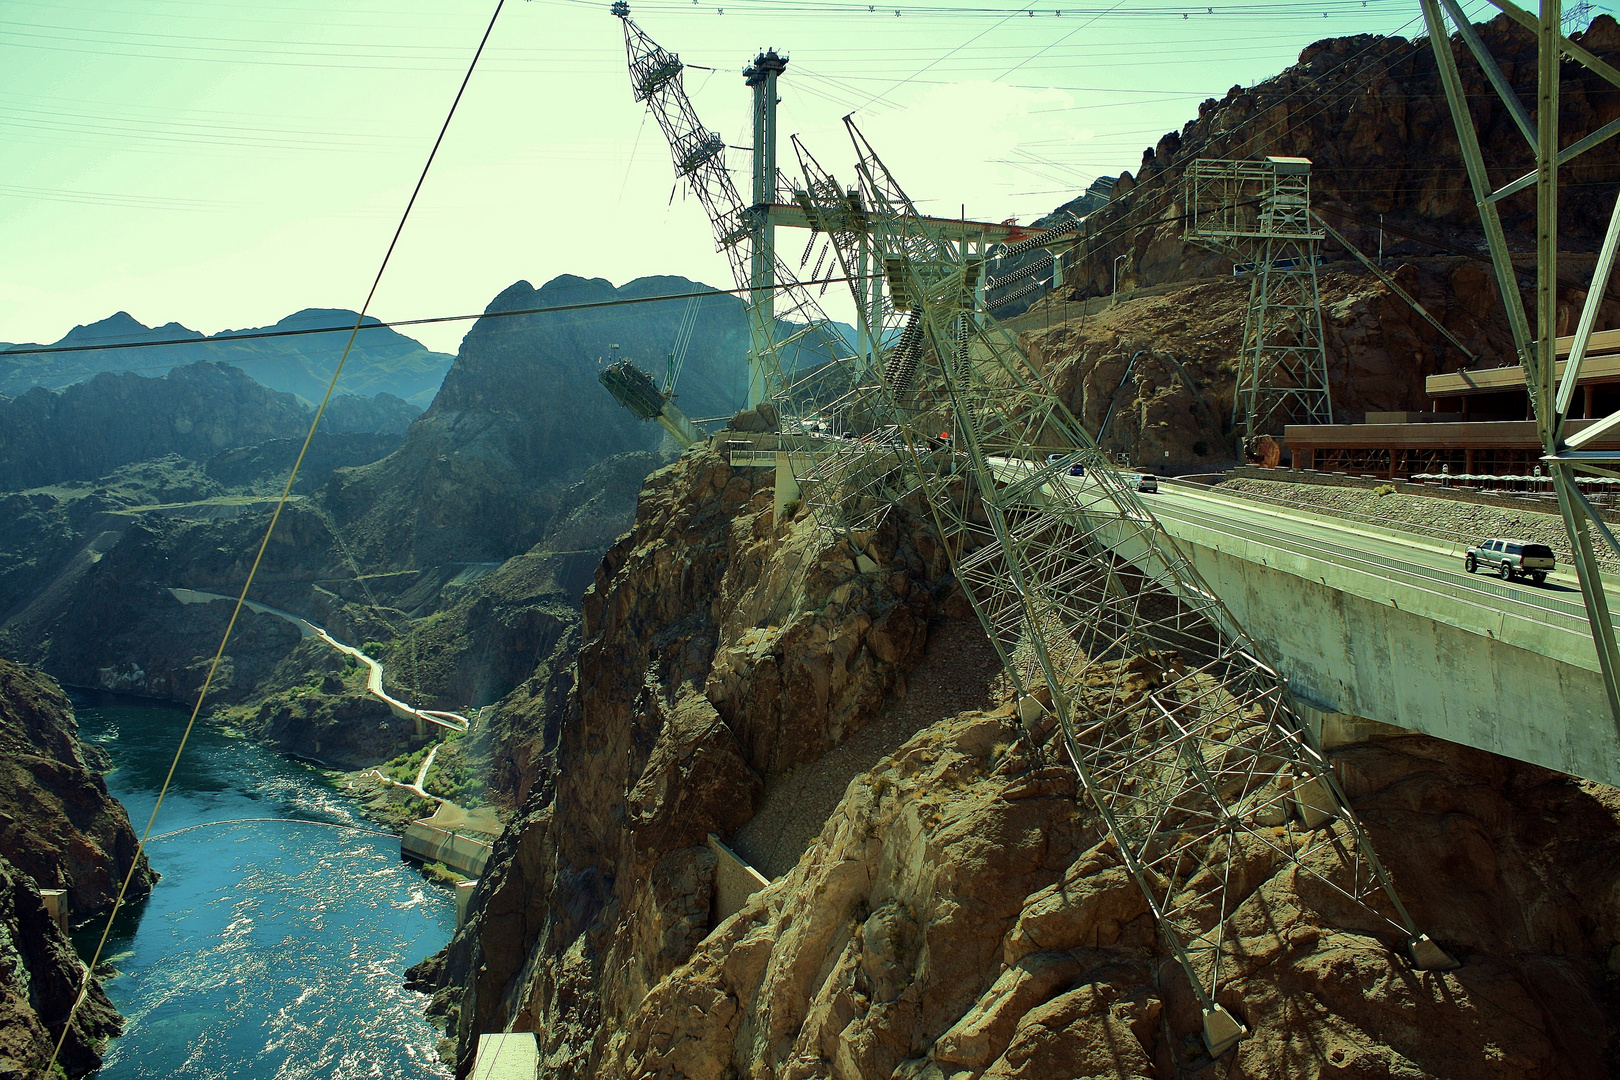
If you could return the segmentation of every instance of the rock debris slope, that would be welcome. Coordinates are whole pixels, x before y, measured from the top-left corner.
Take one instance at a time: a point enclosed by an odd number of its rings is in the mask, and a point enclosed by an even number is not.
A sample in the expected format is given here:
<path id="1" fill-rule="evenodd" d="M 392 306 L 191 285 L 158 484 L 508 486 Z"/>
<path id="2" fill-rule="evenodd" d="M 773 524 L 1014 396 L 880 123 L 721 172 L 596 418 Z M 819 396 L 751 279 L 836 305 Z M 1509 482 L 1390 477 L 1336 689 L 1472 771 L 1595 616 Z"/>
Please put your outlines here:
<path id="1" fill-rule="evenodd" d="M 1612 953 L 1620 936 L 1620 793 L 1414 735 L 1339 752 L 1336 765 L 1417 920 L 1464 962 L 1453 973 L 1418 973 L 1322 889 L 1279 870 L 1264 848 L 1249 852 L 1230 886 L 1240 897 L 1220 999 L 1255 1029 L 1232 1056 L 1214 1063 L 1201 1056 L 1197 1004 L 1049 737 L 1024 733 L 1007 705 L 928 717 L 905 745 L 858 774 L 797 864 L 718 927 L 711 916 L 714 862 L 704 835 L 733 836 L 784 780 L 908 701 L 929 639 L 968 617 L 924 531 L 895 526 L 878 540 L 879 571 L 859 574 L 846 548 L 801 518 L 773 525 L 767 475 L 734 471 L 709 453 L 692 453 L 648 480 L 634 530 L 610 551 L 588 596 L 575 685 L 529 687 L 501 709 L 546 731 L 523 812 L 501 838 L 466 927 L 445 951 L 412 971 L 450 1030 L 445 1048 L 466 1074 L 478 1032 L 537 1031 L 548 1078 L 889 1078 L 925 1080 L 1223 1077 L 1595 1078 L 1614 1074 Z M 1129 660 L 1139 690 L 1158 677 L 1153 663 Z M 994 700 L 997 673 L 969 653 Z"/>

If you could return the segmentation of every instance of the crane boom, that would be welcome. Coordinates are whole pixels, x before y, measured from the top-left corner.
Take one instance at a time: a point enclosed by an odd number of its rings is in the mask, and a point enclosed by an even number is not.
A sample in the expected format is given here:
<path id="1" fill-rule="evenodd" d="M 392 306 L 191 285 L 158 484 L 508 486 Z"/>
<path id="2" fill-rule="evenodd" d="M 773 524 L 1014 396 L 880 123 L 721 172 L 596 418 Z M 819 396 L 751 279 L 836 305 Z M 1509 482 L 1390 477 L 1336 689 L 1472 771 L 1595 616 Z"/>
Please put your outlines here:
<path id="1" fill-rule="evenodd" d="M 682 61 L 651 39 L 630 17 L 628 3 L 618 0 L 610 10 L 622 21 L 627 62 L 635 101 L 644 103 L 657 122 L 669 147 L 677 177 L 691 188 L 710 220 L 718 251 L 726 255 L 736 287 L 747 291 L 750 350 L 749 407 L 767 398 L 778 402 L 778 413 L 790 418 L 814 411 L 827 397 L 829 384 L 848 379 L 854 363 L 850 347 L 811 294 L 776 257 L 773 246 L 763 242 L 774 185 L 774 162 L 769 155 L 755 185 L 756 202 L 745 204 L 726 161 L 724 137 L 704 127 L 684 88 Z M 761 55 L 747 73 L 752 86 L 757 81 L 756 100 L 768 89 L 774 94 L 775 77 L 786 65 L 774 52 Z M 839 373 L 832 381 L 801 370 L 806 357 Z M 774 130 L 760 130 L 756 123 L 756 138 L 774 141 Z M 784 322 L 801 328 L 784 335 L 780 331 Z"/>

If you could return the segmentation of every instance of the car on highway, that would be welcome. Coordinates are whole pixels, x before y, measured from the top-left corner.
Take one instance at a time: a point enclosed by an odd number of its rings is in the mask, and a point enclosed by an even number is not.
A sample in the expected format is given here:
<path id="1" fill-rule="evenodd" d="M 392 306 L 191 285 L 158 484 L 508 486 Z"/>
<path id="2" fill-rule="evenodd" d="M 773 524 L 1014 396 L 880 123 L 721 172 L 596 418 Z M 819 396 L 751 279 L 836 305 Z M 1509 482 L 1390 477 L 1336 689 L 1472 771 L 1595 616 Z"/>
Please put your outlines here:
<path id="1" fill-rule="evenodd" d="M 1138 492 L 1149 493 L 1158 493 L 1158 485 L 1157 478 L 1151 474 L 1141 474 L 1135 477 L 1135 487 Z"/>
<path id="2" fill-rule="evenodd" d="M 1512 538 L 1496 538 L 1482 541 L 1469 549 L 1465 556 L 1465 568 L 1470 574 L 1482 570 L 1497 574 L 1504 580 L 1511 580 L 1515 577 L 1525 577 L 1539 586 L 1556 567 L 1555 553 L 1546 545 Z"/>

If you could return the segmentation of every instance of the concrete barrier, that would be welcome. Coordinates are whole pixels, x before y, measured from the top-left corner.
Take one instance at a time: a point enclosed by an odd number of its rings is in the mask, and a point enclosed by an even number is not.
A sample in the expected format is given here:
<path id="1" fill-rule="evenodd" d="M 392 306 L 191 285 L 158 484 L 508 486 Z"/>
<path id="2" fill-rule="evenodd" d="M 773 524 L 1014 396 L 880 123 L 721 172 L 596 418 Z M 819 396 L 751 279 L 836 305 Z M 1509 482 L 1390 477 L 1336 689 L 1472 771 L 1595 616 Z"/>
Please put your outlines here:
<path id="1" fill-rule="evenodd" d="M 410 822 L 401 839 L 401 854 L 428 863 L 437 862 L 469 878 L 481 877 L 492 851 L 492 841 L 502 828 L 499 822 L 488 809 L 470 812 L 447 801 L 440 804 L 432 816 Z"/>
<path id="2" fill-rule="evenodd" d="M 717 925 L 741 909 L 754 894 L 768 885 L 770 881 L 745 861 L 713 834 L 708 834 L 708 845 L 717 857 L 712 905 L 712 925 Z"/>
<path id="3" fill-rule="evenodd" d="M 478 883 L 478 878 L 456 882 L 454 894 L 456 911 L 456 924 L 459 931 L 465 924 L 471 899 Z"/>

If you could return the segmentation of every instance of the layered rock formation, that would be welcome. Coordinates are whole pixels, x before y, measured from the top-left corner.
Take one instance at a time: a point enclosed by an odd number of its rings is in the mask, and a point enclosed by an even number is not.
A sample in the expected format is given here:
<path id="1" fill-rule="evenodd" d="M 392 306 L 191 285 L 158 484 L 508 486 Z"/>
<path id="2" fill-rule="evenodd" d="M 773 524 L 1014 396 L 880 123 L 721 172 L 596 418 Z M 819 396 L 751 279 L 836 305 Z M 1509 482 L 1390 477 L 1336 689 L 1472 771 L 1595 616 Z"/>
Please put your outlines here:
<path id="1" fill-rule="evenodd" d="M 155 878 L 143 855 L 135 865 L 137 842 L 124 808 L 111 798 L 97 770 L 105 764 L 100 754 L 78 741 L 70 703 L 49 677 L 0 660 L 0 1077 L 32 1080 L 42 1076 L 57 1040 L 64 1041 L 59 1063 L 69 1077 L 83 1076 L 100 1065 L 99 1046 L 120 1029 L 121 1021 L 95 979 L 63 1040 L 63 1028 L 86 973 L 69 939 L 47 911 L 40 889 L 65 889 L 70 913 L 81 918 L 110 907 L 128 875 L 127 900 L 146 896 Z"/>
<path id="2" fill-rule="evenodd" d="M 1018 321 L 1024 346 L 1050 377 L 1068 407 L 1104 447 L 1141 466 L 1181 471 L 1230 462 L 1232 452 L 1231 422 L 1236 375 L 1249 296 L 1248 281 L 1227 277 L 1169 287 L 1044 326 L 1039 314 Z M 1357 423 L 1367 412 L 1426 408 L 1424 378 L 1456 366 L 1460 355 L 1452 344 L 1392 291 L 1372 277 L 1336 267 L 1320 275 L 1323 325 L 1336 420 Z M 1512 353 L 1506 319 L 1486 269 L 1469 259 L 1413 259 L 1391 269 L 1394 277 L 1476 355 L 1504 360 Z"/>
<path id="3" fill-rule="evenodd" d="M 472 1036 L 513 1014 L 548 1027 L 554 1054 L 598 1055 L 594 1034 L 627 1017 L 643 993 L 671 971 L 706 932 L 713 858 L 702 845 L 707 832 L 728 835 L 751 818 L 769 779 L 811 762 L 876 719 L 922 657 L 943 554 L 921 533 L 889 527 L 871 543 L 885 570 L 861 574 L 846 543 L 823 534 L 807 519 L 773 525 L 768 473 L 735 471 L 710 452 L 692 452 L 648 480 L 633 530 L 608 553 L 587 600 L 576 684 L 565 695 L 554 683 L 529 686 L 502 705 L 550 736 L 530 757 L 536 771 L 518 785 L 530 791 L 523 820 L 503 837 L 502 868 L 486 889 L 479 931 L 461 939 L 436 970 L 449 982 L 470 981 L 455 1010 L 464 1055 Z"/>
<path id="4" fill-rule="evenodd" d="M 83 917 L 111 906 L 136 854 L 136 838 L 124 809 L 108 792 L 99 770 L 107 766 L 98 749 L 79 743 L 71 705 L 54 681 L 40 673 L 0 659 L 0 839 L 0 855 L 43 888 L 66 888 L 71 912 Z M 129 898 L 145 896 L 154 879 L 143 855 L 130 882 Z"/>
<path id="5" fill-rule="evenodd" d="M 1232 1056 L 1213 1063 L 1201 1051 L 1198 1005 L 1055 743 L 1018 725 L 1010 705 L 920 717 L 921 729 L 892 755 L 832 778 L 849 786 L 801 858 L 728 920 L 713 922 L 714 859 L 704 835 L 733 836 L 779 793 L 918 693 L 926 647 L 966 616 L 924 531 L 893 525 L 873 544 L 879 569 L 861 574 L 843 543 L 801 519 L 773 525 L 766 481 L 694 452 L 649 480 L 633 532 L 611 550 L 589 595 L 575 687 L 532 684 L 501 706 L 543 732 L 523 813 L 502 836 L 466 927 L 445 952 L 412 972 L 448 1024 L 462 1075 L 480 1032 L 536 1031 L 547 1077 L 703 1077 L 1071 1080 L 1076 1077 L 1603 1077 L 1614 1067 L 1616 1014 L 1608 965 L 1620 931 L 1620 793 L 1414 735 L 1338 751 L 1334 764 L 1417 922 L 1463 962 L 1455 972 L 1415 972 L 1384 924 L 1371 925 L 1308 876 L 1279 872 L 1275 852 L 1259 844 L 1241 860 L 1220 1000 L 1253 1028 Z M 999 693 L 994 665 L 967 649 L 927 660 L 963 663 L 993 701 Z M 1156 668 L 1132 659 L 1140 687 L 1152 686 Z"/>
<path id="6" fill-rule="evenodd" d="M 5 859 L 0 857 L 0 1078 L 7 1080 L 43 1080 L 66 1017 L 80 991 L 85 969 L 68 939 L 49 914 L 33 882 Z M 79 1077 L 93 1072 L 101 1064 L 100 1049 L 107 1039 L 120 1033 L 122 1022 L 96 979 L 90 982 L 84 1001 L 77 1009 L 57 1060 L 58 1076 Z"/>
<path id="7" fill-rule="evenodd" d="M 1111 291 L 1113 257 L 1129 256 L 1121 269 L 1122 289 L 1229 273 L 1231 261 L 1183 241 L 1182 180 L 1187 164 L 1196 158 L 1251 159 L 1273 155 L 1311 158 L 1312 202 L 1333 218 L 1335 226 L 1364 251 L 1376 251 L 1382 214 L 1386 255 L 1483 254 L 1482 231 L 1429 41 L 1365 35 L 1319 41 L 1302 51 L 1297 65 L 1248 89 L 1235 85 L 1222 100 L 1206 99 L 1195 118 L 1144 151 L 1140 171 L 1119 177 L 1110 204 L 1088 218 L 1080 257 L 1064 275 L 1068 286 L 1097 296 Z M 1560 248 L 1570 252 L 1595 252 L 1614 197 L 1607 183 L 1620 165 L 1620 149 L 1611 140 L 1561 168 Z M 1480 135 L 1482 152 L 1500 180 L 1521 175 L 1533 167 L 1528 146 L 1460 38 L 1451 41 Z M 1561 130 L 1566 145 L 1620 116 L 1620 91 L 1573 62 L 1561 70 Z M 1535 101 L 1535 37 L 1502 14 L 1477 28 L 1523 101 Z M 1515 250 L 1533 250 L 1534 191 L 1529 190 L 1503 200 L 1499 206 Z M 1620 56 L 1620 23 L 1601 14 L 1572 39 L 1611 63 Z"/>

